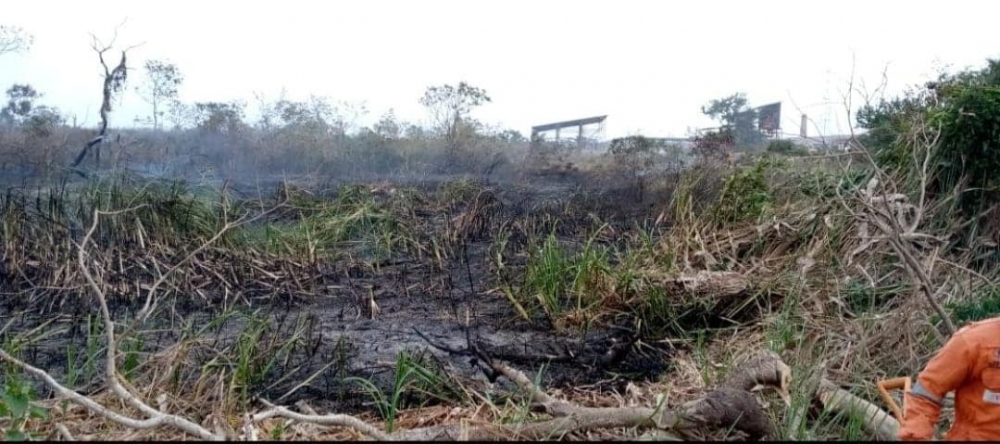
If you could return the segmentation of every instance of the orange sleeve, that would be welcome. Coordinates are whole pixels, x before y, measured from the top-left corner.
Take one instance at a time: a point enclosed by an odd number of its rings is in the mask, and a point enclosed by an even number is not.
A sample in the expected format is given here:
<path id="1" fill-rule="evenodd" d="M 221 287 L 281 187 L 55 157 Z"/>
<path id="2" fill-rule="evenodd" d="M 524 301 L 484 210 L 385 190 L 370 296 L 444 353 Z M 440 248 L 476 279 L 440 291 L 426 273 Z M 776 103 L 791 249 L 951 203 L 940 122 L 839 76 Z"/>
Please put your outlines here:
<path id="1" fill-rule="evenodd" d="M 918 376 L 917 382 L 909 392 L 905 393 L 905 411 L 899 434 L 900 440 L 930 440 L 933 436 L 934 431 L 941 409 L 941 402 L 947 393 L 956 389 L 967 379 L 975 364 L 975 354 L 960 332 L 951 338 Z"/>

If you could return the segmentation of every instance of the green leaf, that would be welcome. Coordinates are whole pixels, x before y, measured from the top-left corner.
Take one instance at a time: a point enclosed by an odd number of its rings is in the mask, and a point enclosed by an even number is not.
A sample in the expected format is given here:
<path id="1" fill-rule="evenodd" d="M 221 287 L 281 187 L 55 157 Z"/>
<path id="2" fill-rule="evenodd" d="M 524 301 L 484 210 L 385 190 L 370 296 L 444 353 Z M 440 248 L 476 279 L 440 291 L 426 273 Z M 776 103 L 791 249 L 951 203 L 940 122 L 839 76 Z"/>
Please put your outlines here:
<path id="1" fill-rule="evenodd" d="M 271 439 L 275 441 L 280 441 L 282 437 L 284 426 L 284 422 L 280 422 L 277 427 L 275 427 L 272 431 L 271 435 Z"/>
<path id="2" fill-rule="evenodd" d="M 13 430 L 6 430 L 4 433 L 6 441 L 27 441 L 29 437 L 24 432 Z"/>
<path id="3" fill-rule="evenodd" d="M 14 393 L 8 391 L 3 394 L 3 400 L 10 412 L 10 416 L 17 418 L 23 417 L 27 411 L 29 406 L 28 396 L 22 392 L 23 393 Z"/>
<path id="4" fill-rule="evenodd" d="M 32 405 L 29 409 L 29 417 L 34 419 L 38 419 L 47 420 L 49 417 L 47 409 L 38 406 Z"/>

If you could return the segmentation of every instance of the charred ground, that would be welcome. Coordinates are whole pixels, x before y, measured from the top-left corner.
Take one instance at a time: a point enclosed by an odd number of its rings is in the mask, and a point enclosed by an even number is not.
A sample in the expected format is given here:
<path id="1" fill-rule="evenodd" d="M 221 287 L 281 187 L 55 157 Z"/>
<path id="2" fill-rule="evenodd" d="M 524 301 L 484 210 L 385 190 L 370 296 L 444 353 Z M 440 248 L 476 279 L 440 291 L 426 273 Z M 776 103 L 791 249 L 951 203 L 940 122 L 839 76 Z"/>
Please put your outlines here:
<path id="1" fill-rule="evenodd" d="M 96 330 L 96 307 L 71 263 L 89 210 L 142 200 L 147 207 L 126 218 L 112 217 L 101 228 L 92 253 L 107 287 L 110 307 L 118 319 L 129 319 L 143 307 L 143 293 L 169 265 L 180 261 L 225 218 L 281 205 L 267 217 L 242 226 L 183 266 L 158 297 L 156 313 L 130 334 L 133 377 L 156 370 L 155 356 L 186 343 L 186 358 L 170 377 L 178 390 L 195 387 L 216 372 L 224 374 L 237 366 L 233 358 L 247 352 L 256 373 L 238 384 L 247 400 L 258 396 L 290 402 L 306 399 L 336 411 L 357 411 L 369 402 L 351 377 L 369 379 L 383 390 L 391 390 L 396 363 L 404 353 L 449 377 L 467 381 L 483 378 L 467 358 L 441 349 L 459 349 L 473 336 L 492 356 L 531 369 L 544 368 L 542 383 L 555 386 L 601 382 L 602 387 L 623 387 L 624 381 L 654 378 L 669 366 L 669 349 L 643 336 L 635 312 L 555 326 L 563 320 L 536 309 L 525 319 L 504 295 L 525 284 L 498 282 L 499 273 L 521 282 L 531 249 L 548 236 L 569 254 L 589 241 L 606 246 L 625 245 L 630 230 L 654 223 L 649 205 L 634 200 L 627 190 L 587 188 L 579 178 L 553 178 L 529 188 L 464 180 L 403 186 L 385 182 L 306 191 L 287 184 L 273 184 L 265 199 L 247 200 L 247 186 L 229 185 L 209 201 L 205 189 L 119 177 L 92 188 L 32 193 L 10 189 L 2 202 L 9 230 L 3 283 L 5 322 L 12 331 L 35 331 L 39 339 L 23 338 L 22 355 L 59 376 L 73 376 L 79 388 L 99 388 L 100 372 L 87 371 L 101 342 Z M 314 243 L 297 237 L 302 230 L 316 229 Z M 503 251 L 498 251 L 497 233 L 503 233 Z M 506 263 L 498 270 L 497 253 Z"/>

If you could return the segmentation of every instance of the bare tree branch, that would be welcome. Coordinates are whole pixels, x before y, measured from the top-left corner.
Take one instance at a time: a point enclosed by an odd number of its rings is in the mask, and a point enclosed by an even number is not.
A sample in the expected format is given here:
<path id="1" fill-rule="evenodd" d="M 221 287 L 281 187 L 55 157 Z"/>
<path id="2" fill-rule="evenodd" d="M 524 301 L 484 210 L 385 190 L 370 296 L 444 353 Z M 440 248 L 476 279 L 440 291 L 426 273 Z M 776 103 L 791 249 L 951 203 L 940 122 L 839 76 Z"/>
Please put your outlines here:
<path id="1" fill-rule="evenodd" d="M 33 42 L 33 36 L 29 34 L 19 27 L 6 25 L 0 25 L 0 55 L 8 53 L 17 53 L 27 51 L 31 46 Z"/>

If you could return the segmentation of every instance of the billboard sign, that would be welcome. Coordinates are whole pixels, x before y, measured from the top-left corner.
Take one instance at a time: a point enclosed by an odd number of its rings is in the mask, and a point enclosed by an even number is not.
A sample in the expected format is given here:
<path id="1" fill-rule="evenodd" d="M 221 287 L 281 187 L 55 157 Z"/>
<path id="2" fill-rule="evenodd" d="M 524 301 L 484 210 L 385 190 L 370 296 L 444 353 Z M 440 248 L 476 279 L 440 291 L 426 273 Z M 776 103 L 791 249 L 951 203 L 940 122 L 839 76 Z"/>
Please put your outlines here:
<path id="1" fill-rule="evenodd" d="M 781 102 L 765 105 L 757 108 L 758 114 L 758 129 L 762 131 L 775 132 L 780 129 L 780 120 Z"/>

